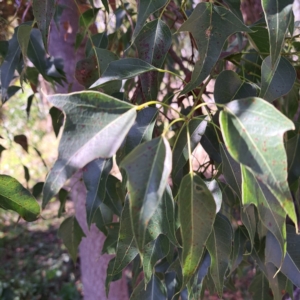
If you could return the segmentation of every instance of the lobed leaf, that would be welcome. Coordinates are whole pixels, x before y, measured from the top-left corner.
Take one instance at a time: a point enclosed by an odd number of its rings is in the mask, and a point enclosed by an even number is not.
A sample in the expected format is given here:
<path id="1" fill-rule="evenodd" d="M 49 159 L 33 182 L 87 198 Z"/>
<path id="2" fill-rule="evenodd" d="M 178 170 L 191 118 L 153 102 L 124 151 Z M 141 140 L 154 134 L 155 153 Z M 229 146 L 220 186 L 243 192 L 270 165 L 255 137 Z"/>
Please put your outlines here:
<path id="1" fill-rule="evenodd" d="M 81 93 L 61 94 L 48 96 L 48 100 L 65 113 L 66 119 L 62 136 L 59 147 L 59 153 L 58 158 L 48 175 L 44 187 L 43 208 L 48 202 L 54 196 L 69 178 L 79 169 L 83 167 L 91 161 L 97 158 L 109 158 L 113 156 L 120 146 L 135 120 L 136 114 L 136 109 L 132 105 L 118 100 L 105 94 L 90 91 Z"/>
<path id="2" fill-rule="evenodd" d="M 35 198 L 32 194 L 19 183 L 16 179 L 11 177 L 7 175 L 0 175 L 0 207 L 7 210 L 12 210 L 16 212 L 25 220 L 29 222 L 35 221 L 39 217 L 40 213 L 40 207 Z"/>

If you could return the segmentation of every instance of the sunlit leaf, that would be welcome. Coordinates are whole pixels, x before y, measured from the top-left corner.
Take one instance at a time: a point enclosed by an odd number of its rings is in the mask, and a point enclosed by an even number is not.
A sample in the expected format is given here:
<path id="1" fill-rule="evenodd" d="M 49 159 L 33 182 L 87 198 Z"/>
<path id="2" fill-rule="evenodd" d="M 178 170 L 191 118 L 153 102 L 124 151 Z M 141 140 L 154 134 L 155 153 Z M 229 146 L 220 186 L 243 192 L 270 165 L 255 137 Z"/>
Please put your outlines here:
<path id="1" fill-rule="evenodd" d="M 294 84 L 296 77 L 296 72 L 294 68 L 288 60 L 282 57 L 281 57 L 274 67 L 271 64 L 270 55 L 263 61 L 261 68 L 261 86 L 260 97 L 270 102 L 272 102 L 276 99 L 282 96 L 287 94 L 292 88 Z"/>
<path id="2" fill-rule="evenodd" d="M 154 274 L 145 289 L 145 284 L 144 279 L 140 282 L 138 286 L 134 289 L 131 295 L 130 300 L 142 300 L 140 299 L 147 300 L 165 300 L 166 298 L 166 289 L 162 281 L 155 275 Z"/>
<path id="3" fill-rule="evenodd" d="M 68 250 L 69 253 L 74 263 L 76 262 L 78 250 L 78 247 L 82 239 L 85 235 L 80 226 L 77 220 L 74 216 L 73 216 L 64 220 L 60 226 L 58 233 L 59 237 L 62 239 L 64 244 Z"/>
<path id="4" fill-rule="evenodd" d="M 16 212 L 25 220 L 29 222 L 35 221 L 39 217 L 40 213 L 40 207 L 36 200 L 29 191 L 22 186 L 17 180 L 9 176 L 5 175 L 0 175 L 0 207 L 7 210 L 12 210 Z"/>
<path id="5" fill-rule="evenodd" d="M 243 24 L 241 20 L 233 13 L 222 6 L 216 6 L 211 3 L 199 3 L 196 7 L 186 22 L 180 27 L 180 31 L 188 31 L 192 33 L 197 45 L 200 59 L 196 62 L 194 71 L 190 82 L 186 86 L 181 93 L 186 93 L 197 87 L 210 73 L 219 58 L 222 49 L 227 38 L 234 33 L 242 31 L 248 32 L 252 31 Z"/>
<path id="6" fill-rule="evenodd" d="M 47 49 L 48 39 L 49 29 L 51 21 L 54 15 L 56 1 L 54 0 L 33 0 L 32 7 L 34 16 L 37 22 L 37 24 L 42 34 L 44 44 L 46 49 Z"/>
<path id="7" fill-rule="evenodd" d="M 257 92 L 255 86 L 248 83 L 240 78 L 237 73 L 230 70 L 225 70 L 218 76 L 215 83 L 214 94 L 214 98 L 216 103 L 225 104 L 233 100 L 257 95 Z"/>
<path id="8" fill-rule="evenodd" d="M 130 201 L 130 207 L 132 222 L 134 233 L 139 249 L 142 249 L 145 243 L 145 236 L 148 223 L 158 206 L 161 200 L 167 184 L 168 176 L 170 175 L 172 164 L 172 156 L 169 144 L 165 137 L 159 137 L 144 143 L 135 148 L 122 162 L 120 166 L 121 168 L 125 169 L 128 177 L 128 189 Z"/>
<path id="9" fill-rule="evenodd" d="M 140 0 L 139 2 L 137 16 L 137 20 L 135 29 L 132 38 L 133 41 L 137 36 L 141 30 L 149 16 L 156 11 L 164 6 L 167 2 L 167 0 Z"/>
<path id="10" fill-rule="evenodd" d="M 286 155 L 283 143 L 283 135 L 285 131 L 294 129 L 294 124 L 269 103 L 259 98 L 244 98 L 246 99 L 236 100 L 225 105 L 224 109 L 220 114 L 220 121 L 221 129 L 227 149 L 233 158 L 251 170 L 257 180 L 264 183 L 280 203 L 282 207 L 293 222 L 297 223 L 297 219 L 292 198 L 287 181 L 287 162 Z"/>
<path id="11" fill-rule="evenodd" d="M 106 159 L 98 159 L 89 163 L 84 169 L 83 176 L 83 180 L 87 190 L 86 206 L 87 222 L 88 226 L 90 226 L 94 218 L 96 211 L 100 205 L 104 200 L 106 192 L 106 183 L 109 173 L 112 168 L 112 159 L 104 160 Z"/>
<path id="12" fill-rule="evenodd" d="M 187 174 L 182 180 L 179 192 L 178 200 L 179 212 L 179 216 L 183 249 L 182 250 L 182 261 L 183 283 L 183 287 L 189 281 L 196 271 L 200 262 L 206 242 L 212 230 L 216 212 L 216 205 L 212 195 L 203 181 L 198 175 L 192 176 L 191 174 Z"/>
<path id="13" fill-rule="evenodd" d="M 272 232 L 278 241 L 282 250 L 283 256 L 285 255 L 286 251 L 286 228 L 285 223 L 286 217 L 286 213 L 280 205 L 276 198 L 274 196 L 264 184 L 256 179 L 249 170 L 242 166 L 242 173 L 243 181 L 242 185 L 243 203 L 245 205 L 254 204 L 257 208 L 260 219 L 266 228 L 271 232 Z"/>
<path id="14" fill-rule="evenodd" d="M 268 28 L 270 44 L 270 57 L 271 55 L 270 64 L 273 68 L 275 66 L 276 62 L 279 57 L 284 44 L 286 34 L 291 20 L 291 16 L 293 0 L 262 0 L 261 2 Z"/>
<path id="15" fill-rule="evenodd" d="M 48 96 L 49 101 L 59 108 L 63 110 L 66 116 L 63 134 L 60 142 L 58 159 L 48 175 L 44 188 L 43 206 L 45 206 L 71 176 L 79 169 L 83 167 L 91 161 L 99 157 L 104 158 L 112 157 L 120 146 L 129 130 L 133 124 L 136 116 L 136 108 L 130 104 L 120 101 L 114 98 L 101 93 L 93 92 L 80 92 L 82 93 L 62 94 Z"/>
<path id="16" fill-rule="evenodd" d="M 142 60 L 135 58 L 127 58 L 111 62 L 101 77 L 101 78 L 91 85 L 90 88 L 94 88 L 102 85 L 110 81 L 117 80 L 122 80 L 132 78 L 143 73 L 156 70 L 156 68 L 148 63 Z"/>
<path id="17" fill-rule="evenodd" d="M 222 298 L 225 274 L 228 268 L 229 260 L 231 252 L 232 245 L 232 228 L 230 223 L 227 218 L 217 213 L 213 227 L 212 231 L 207 241 L 206 246 L 211 258 L 210 274 L 213 279 L 220 298 Z"/>

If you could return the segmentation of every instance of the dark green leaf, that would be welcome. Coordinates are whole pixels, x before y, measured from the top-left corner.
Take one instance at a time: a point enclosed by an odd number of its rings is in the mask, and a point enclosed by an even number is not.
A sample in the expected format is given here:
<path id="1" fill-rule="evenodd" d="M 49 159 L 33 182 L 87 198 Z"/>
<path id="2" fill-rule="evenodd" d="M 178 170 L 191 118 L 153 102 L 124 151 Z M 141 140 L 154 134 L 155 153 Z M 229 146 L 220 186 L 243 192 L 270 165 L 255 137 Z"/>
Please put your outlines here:
<path id="1" fill-rule="evenodd" d="M 139 34 L 135 40 L 135 44 L 137 48 L 139 58 L 144 61 L 154 66 L 154 67 L 161 68 L 164 62 L 166 56 L 171 45 L 172 39 L 172 35 L 170 30 L 168 26 L 163 22 L 159 18 L 146 24 L 141 30 Z M 149 72 L 140 76 L 141 84 L 144 96 L 146 100 L 156 99 L 159 88 L 160 83 L 159 78 L 159 74 L 156 72 Z"/>
<path id="2" fill-rule="evenodd" d="M 64 220 L 60 226 L 58 233 L 59 237 L 62 239 L 64 244 L 68 250 L 69 253 L 74 263 L 76 263 L 77 257 L 78 247 L 82 239 L 85 235 L 80 226 L 77 220 L 74 216 L 73 216 Z"/>
<path id="3" fill-rule="evenodd" d="M 25 24 L 23 24 L 18 27 L 17 37 L 24 60 L 26 59 L 27 55 L 27 50 L 29 42 L 31 29 L 32 29 L 32 26 Z"/>
<path id="4" fill-rule="evenodd" d="M 96 227 L 106 235 L 108 234 L 108 231 L 107 226 L 109 226 L 109 224 L 113 222 L 113 214 L 111 210 L 106 204 L 102 203 L 101 203 L 96 210 L 93 217 L 92 222 L 93 223 L 97 226 Z"/>
<path id="5" fill-rule="evenodd" d="M 145 242 L 145 236 L 148 223 L 160 203 L 167 184 L 168 178 L 171 172 L 172 160 L 171 150 L 168 142 L 165 137 L 159 137 L 144 143 L 136 147 L 122 162 L 120 166 L 122 168 L 126 171 L 128 178 L 128 189 L 130 200 L 130 208 L 133 228 L 136 241 L 140 250 L 143 249 Z"/>
<path id="6" fill-rule="evenodd" d="M 264 184 L 256 179 L 249 170 L 242 166 L 242 170 L 243 184 L 242 182 L 243 205 L 247 205 L 254 204 L 257 208 L 260 219 L 266 228 L 271 232 L 272 232 L 278 241 L 282 250 L 283 256 L 285 255 L 286 251 L 286 229 L 285 227 L 286 213 L 280 205 L 276 198 L 274 196 Z"/>
<path id="7" fill-rule="evenodd" d="M 120 216 L 123 209 L 122 203 L 123 203 L 125 196 L 121 195 L 123 191 L 122 190 L 122 183 L 115 177 L 111 175 L 109 175 L 106 182 L 106 194 L 104 200 L 105 205 L 110 208 L 111 211 L 118 216 Z"/>
<path id="8" fill-rule="evenodd" d="M 107 237 L 103 245 L 102 252 L 103 255 L 105 253 L 110 254 L 116 254 L 116 249 L 119 236 L 120 223 L 112 223 L 107 225 Z"/>
<path id="9" fill-rule="evenodd" d="M 130 300 L 142 300 L 140 299 L 147 300 L 166 300 L 166 288 L 160 279 L 155 275 L 154 274 L 145 289 L 145 284 L 144 279 L 140 282 L 138 286 L 134 289 L 131 295 Z"/>
<path id="10" fill-rule="evenodd" d="M 6 150 L 6 148 L 1 145 L 0 146 L 0 157 L 1 159 L 1 155 L 4 150 Z"/>
<path id="11" fill-rule="evenodd" d="M 263 59 L 269 55 L 270 47 L 268 31 L 265 27 L 259 26 L 252 26 L 251 29 L 254 32 L 248 33 L 248 34 L 252 43 L 254 47 Z"/>
<path id="12" fill-rule="evenodd" d="M 197 87 L 210 73 L 219 58 L 222 49 L 227 38 L 234 33 L 242 31 L 248 32 L 252 31 L 242 23 L 240 19 L 231 12 L 222 6 L 216 6 L 211 3 L 199 3 L 196 7 L 186 22 L 181 26 L 180 31 L 188 31 L 192 33 L 197 45 L 200 59 L 196 62 L 194 71 L 191 80 L 182 91 L 181 94 L 187 93 Z"/>
<path id="13" fill-rule="evenodd" d="M 83 176 L 83 180 L 87 190 L 86 207 L 87 222 L 88 226 L 90 226 L 94 218 L 96 211 L 100 205 L 104 200 L 106 192 L 106 183 L 109 173 L 112 168 L 112 160 L 110 159 L 107 160 L 103 159 L 96 159 L 88 164 L 84 169 Z"/>
<path id="14" fill-rule="evenodd" d="M 279 57 L 285 41 L 285 36 L 287 32 L 291 19 L 292 5 L 294 1 L 292 0 L 263 0 L 262 5 L 266 20 L 268 28 L 270 44 L 270 65 L 274 68 Z"/>
<path id="15" fill-rule="evenodd" d="M 137 37 L 149 16 L 156 11 L 161 8 L 166 4 L 167 4 L 167 0 L 140 0 L 139 2 L 136 25 L 132 38 L 133 41 Z"/>
<path id="16" fill-rule="evenodd" d="M 51 117 L 52 122 L 52 126 L 56 137 L 58 137 L 60 130 L 61 126 L 62 127 L 64 119 L 64 115 L 63 112 L 55 107 L 52 107 L 49 112 Z"/>
<path id="17" fill-rule="evenodd" d="M 39 182 L 35 184 L 32 189 L 32 195 L 36 198 L 38 198 L 42 193 L 43 188 L 44 184 L 44 182 Z"/>
<path id="18" fill-rule="evenodd" d="M 151 278 L 154 272 L 154 267 L 157 262 L 161 259 L 167 256 L 167 255 L 169 251 L 169 245 L 170 247 L 169 241 L 167 237 L 163 235 L 159 235 L 156 239 L 145 245 L 144 249 L 143 258 L 143 259 L 144 282 L 146 286 L 151 279 Z"/>
<path id="19" fill-rule="evenodd" d="M 40 208 L 36 200 L 27 189 L 26 189 L 15 179 L 9 176 L 5 175 L 0 175 L 0 207 L 8 210 L 12 210 L 16 212 L 25 220 L 29 222 L 35 221 L 39 217 L 40 213 Z"/>
<path id="20" fill-rule="evenodd" d="M 274 66 L 271 65 L 270 56 L 268 56 L 263 62 L 261 68 L 261 86 L 260 97 L 270 102 L 272 102 L 276 99 L 282 96 L 287 94 L 292 88 L 294 84 L 296 77 L 296 72 L 294 68 L 288 60 L 282 57 L 279 59 L 278 63 Z"/>
<path id="21" fill-rule="evenodd" d="M 110 81 L 117 80 L 129 79 L 147 72 L 156 70 L 156 68 L 148 63 L 139 59 L 135 58 L 127 58 L 111 62 L 106 69 L 100 79 L 99 79 L 89 87 L 94 88 L 102 85 Z"/>
<path id="22" fill-rule="evenodd" d="M 248 83 L 240 78 L 236 72 L 229 70 L 225 70 L 218 76 L 215 83 L 214 93 L 215 103 L 225 104 L 233 100 L 238 99 L 249 97 L 258 95 L 255 86 Z"/>
<path id="23" fill-rule="evenodd" d="M 27 183 L 27 186 L 30 179 L 30 175 L 28 167 L 27 168 L 24 164 L 23 166 L 24 172 L 24 177 Z"/>
<path id="24" fill-rule="evenodd" d="M 288 164 L 289 176 L 288 178 L 290 183 L 292 183 L 296 181 L 300 176 L 300 132 L 288 140 L 286 147 L 287 154 L 288 160 Z M 298 125 L 297 127 L 298 131 L 300 129 Z"/>
<path id="25" fill-rule="evenodd" d="M 241 1 L 239 0 L 226 0 L 223 2 L 225 2 L 233 13 L 242 21 L 243 21 L 243 18 L 242 13 L 240 8 L 241 4 Z"/>
<path id="26" fill-rule="evenodd" d="M 28 119 L 30 115 L 30 111 L 32 103 L 34 96 L 34 94 L 30 95 L 27 99 L 27 104 L 26 109 L 27 117 Z"/>
<path id="27" fill-rule="evenodd" d="M 48 36 L 50 24 L 53 17 L 54 16 L 56 0 L 33 0 L 32 6 L 33 10 L 34 16 L 37 22 L 37 24 L 42 34 L 43 40 L 45 47 L 46 50 L 47 48 L 48 40 Z"/>
<path id="28" fill-rule="evenodd" d="M 49 101 L 66 113 L 66 119 L 63 134 L 60 142 L 58 159 L 48 175 L 45 185 L 44 190 L 43 206 L 45 206 L 64 184 L 66 180 L 72 176 L 77 170 L 83 167 L 91 161 L 99 157 L 104 158 L 112 157 L 120 146 L 129 130 L 133 124 L 136 116 L 136 110 L 134 106 L 101 93 L 93 92 L 82 92 L 63 95 L 59 94 L 48 97 Z"/>
<path id="29" fill-rule="evenodd" d="M 227 149 L 233 158 L 250 169 L 257 180 L 263 182 L 277 199 L 284 210 L 294 223 L 298 223 L 294 208 L 293 200 L 290 193 L 287 181 L 287 162 L 286 155 L 283 143 L 283 133 L 294 128 L 294 124 L 269 103 L 259 98 L 248 98 L 240 100 L 236 100 L 225 105 L 224 109 L 220 114 L 220 121 L 221 129 Z"/>
<path id="30" fill-rule="evenodd" d="M 63 215 L 62 214 L 66 212 L 65 207 L 65 206 L 69 192 L 65 189 L 61 188 L 58 195 L 58 199 L 60 203 L 60 206 L 58 212 L 58 216 L 59 218 Z"/>
<path id="31" fill-rule="evenodd" d="M 242 207 L 241 208 L 241 219 L 243 224 L 246 228 L 251 242 L 251 251 L 254 244 L 254 241 L 257 230 L 257 218 L 255 212 L 255 207 L 252 205 L 248 205 L 250 206 Z"/>
<path id="32" fill-rule="evenodd" d="M 93 50 L 92 47 L 106 49 L 108 45 L 108 39 L 105 31 L 101 33 L 98 33 L 91 36 L 91 39 L 88 39 L 86 44 L 86 48 L 85 52 L 86 56 L 93 54 Z"/>
<path id="33" fill-rule="evenodd" d="M 214 282 L 219 296 L 222 298 L 224 281 L 225 275 L 228 268 L 229 260 L 231 252 L 232 236 L 232 228 L 230 223 L 227 218 L 217 213 L 213 227 L 212 231 L 207 241 L 206 246 L 211 258 L 210 274 Z"/>
<path id="34" fill-rule="evenodd" d="M 257 273 L 250 285 L 249 290 L 251 293 L 253 297 L 252 299 L 268 300 L 272 300 L 273 298 L 270 292 L 269 285 L 269 283 L 267 279 L 262 272 L 258 274 Z"/>
<path id="35" fill-rule="evenodd" d="M 2 103 L 6 102 L 8 99 L 7 90 L 12 79 L 13 79 L 15 71 L 19 62 L 20 58 L 21 51 L 20 48 L 17 38 L 17 30 L 15 30 L 15 32 L 11 40 L 9 40 L 9 44 L 7 52 L 7 54 L 5 57 L 4 61 L 1 66 L 0 70 L 0 74 L 2 95 Z"/>
<path id="36" fill-rule="evenodd" d="M 182 288 L 190 280 L 196 271 L 200 262 L 206 242 L 212 230 L 216 212 L 216 205 L 214 199 L 203 180 L 198 175 L 187 174 L 183 179 L 180 187 L 178 199 L 179 213 L 179 217 L 181 230 L 182 244 L 183 248 L 182 253 L 182 261 L 183 283 Z"/>

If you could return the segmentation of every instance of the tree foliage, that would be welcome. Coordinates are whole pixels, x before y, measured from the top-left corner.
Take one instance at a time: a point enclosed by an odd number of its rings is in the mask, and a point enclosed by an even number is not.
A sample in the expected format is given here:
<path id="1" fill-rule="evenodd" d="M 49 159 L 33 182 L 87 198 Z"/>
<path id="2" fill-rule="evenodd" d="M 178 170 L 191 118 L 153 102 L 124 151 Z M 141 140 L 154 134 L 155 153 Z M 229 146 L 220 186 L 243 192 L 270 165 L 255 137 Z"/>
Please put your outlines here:
<path id="1" fill-rule="evenodd" d="M 43 190 L 43 208 L 59 192 L 74 173 L 83 169 L 83 179 L 88 192 L 86 202 L 88 225 L 95 223 L 107 237 L 102 253 L 115 254 L 108 267 L 106 284 L 107 294 L 111 282 L 119 279 L 125 267 L 141 265 L 132 278 L 134 289 L 130 299 L 200 299 L 206 290 L 222 295 L 224 288 L 247 262 L 257 270 L 250 288 L 253 298 L 281 299 L 284 293 L 292 293 L 292 285 L 300 287 L 300 279 L 298 221 L 300 204 L 299 181 L 299 85 L 298 72 L 299 46 L 298 23 L 294 23 L 292 0 L 262 0 L 264 16 L 254 24 L 244 24 L 238 3 L 232 0 L 203 2 L 194 6 L 188 1 L 140 1 L 122 1 L 116 6 L 103 1 L 101 7 L 95 7 L 93 1 L 89 1 L 89 8 L 81 13 L 75 48 L 84 42 L 86 58 L 77 62 L 75 76 L 86 91 L 47 96 L 48 101 L 64 113 L 64 123 L 56 162 L 47 176 Z M 53 85 L 67 84 L 62 61 L 48 54 L 49 26 L 57 26 L 62 7 L 51 0 L 32 1 L 34 21 L 23 23 L 16 27 L 9 40 L 0 40 L 1 69 L 1 92 L 3 105 L 16 91 L 15 82 L 17 73 L 21 84 L 29 83 L 36 92 L 38 74 Z M 0 207 L 17 211 L 26 220 L 33 221 L 39 214 L 34 198 L 12 178 L 0 175 Z M 76 260 L 76 249 L 84 235 L 74 216 L 63 222 L 59 231 L 73 259 Z M 114 16 L 116 21 L 112 29 L 107 23 L 103 32 L 95 33 L 90 29 L 98 14 Z M 119 180 L 110 174 L 113 162 L 120 168 Z M 51 113 L 57 134 L 60 114 Z M 200 146 L 206 151 L 206 160 L 196 155 Z M 136 283 L 139 272 L 143 279 Z M 16 193 L 22 193 L 22 198 L 16 197 Z"/>

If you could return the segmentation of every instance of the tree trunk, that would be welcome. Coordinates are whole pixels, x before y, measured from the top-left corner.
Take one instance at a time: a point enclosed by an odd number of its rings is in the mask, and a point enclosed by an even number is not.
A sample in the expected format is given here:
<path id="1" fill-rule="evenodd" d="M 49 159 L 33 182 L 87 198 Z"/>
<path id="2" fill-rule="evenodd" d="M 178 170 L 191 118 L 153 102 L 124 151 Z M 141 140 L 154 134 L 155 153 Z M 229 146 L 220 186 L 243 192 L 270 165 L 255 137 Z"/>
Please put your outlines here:
<path id="1" fill-rule="evenodd" d="M 83 286 L 84 300 L 99 300 L 106 299 L 105 287 L 106 271 L 108 263 L 111 258 L 109 255 L 100 255 L 105 238 L 104 234 L 99 231 L 94 224 L 88 229 L 86 218 L 86 209 L 85 205 L 86 191 L 81 179 L 81 172 L 78 172 L 71 181 L 70 185 L 71 189 L 70 196 L 74 202 L 76 214 L 78 221 L 86 235 L 83 239 L 80 245 L 80 261 L 81 275 Z M 69 91 L 78 91 L 84 89 L 76 80 L 74 75 L 75 71 L 76 62 L 84 57 L 84 44 L 79 48 L 76 53 L 74 49 L 75 39 L 78 28 L 79 17 L 77 7 L 74 0 L 60 0 L 59 4 L 66 6 L 60 21 L 59 31 L 53 23 L 50 31 L 49 50 L 51 56 L 63 58 L 64 68 L 67 76 L 68 84 L 62 87 L 58 86 L 55 92 L 65 93 Z M 121 280 L 112 283 L 108 299 L 113 300 L 124 300 L 129 298 L 128 295 L 127 283 L 124 275 Z"/>

